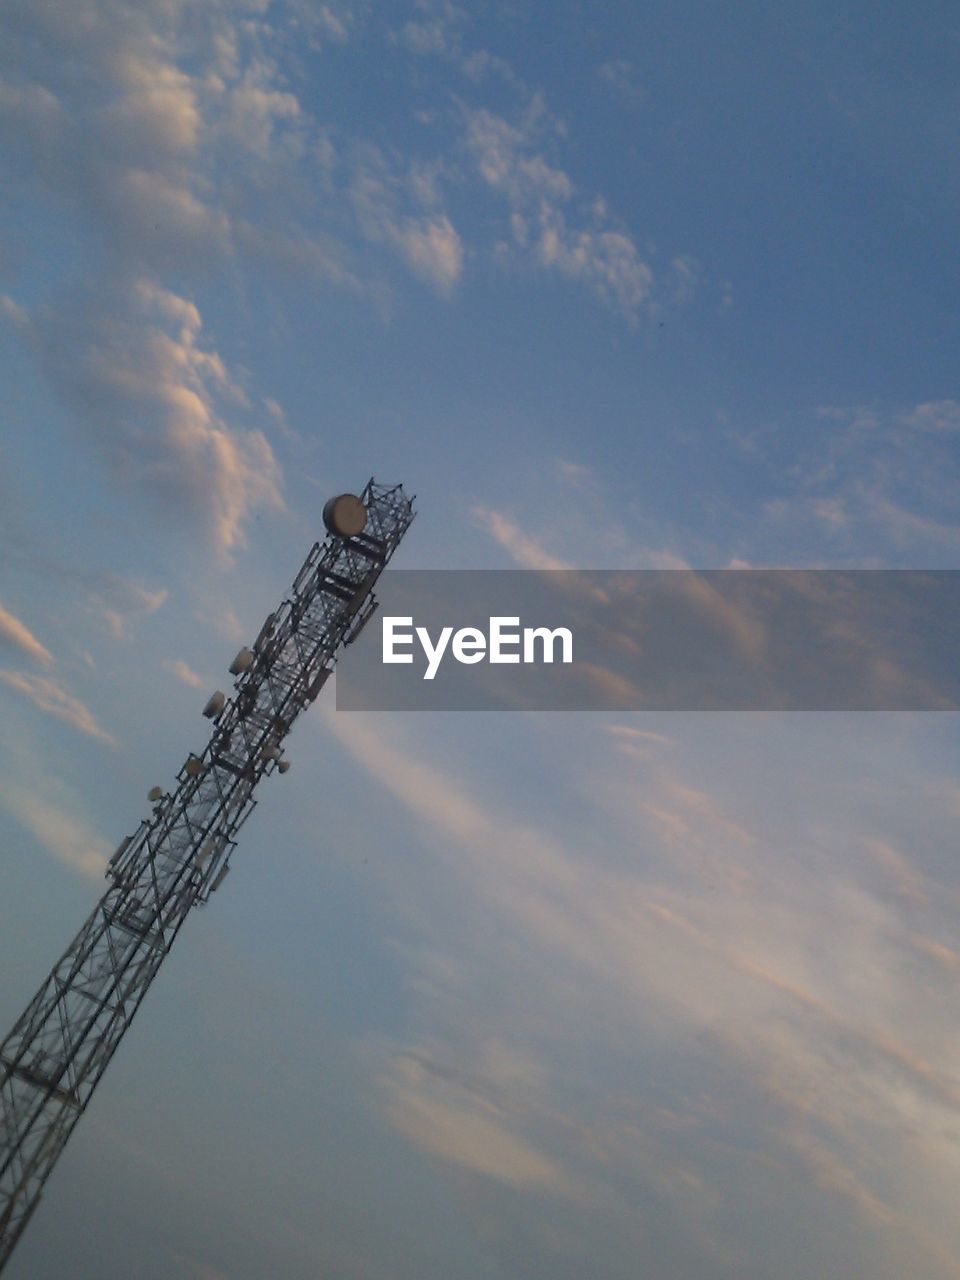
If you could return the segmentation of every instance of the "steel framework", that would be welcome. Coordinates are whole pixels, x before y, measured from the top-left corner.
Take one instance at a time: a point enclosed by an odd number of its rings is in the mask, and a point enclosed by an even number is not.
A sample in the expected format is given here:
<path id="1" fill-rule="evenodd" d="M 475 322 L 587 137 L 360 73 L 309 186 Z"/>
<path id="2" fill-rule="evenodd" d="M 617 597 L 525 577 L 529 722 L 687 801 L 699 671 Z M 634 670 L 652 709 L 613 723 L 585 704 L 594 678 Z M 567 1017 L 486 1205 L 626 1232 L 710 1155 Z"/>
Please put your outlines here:
<path id="1" fill-rule="evenodd" d="M 122 842 L 107 867 L 108 889 L 0 1047 L 0 1271 L 36 1207 L 47 1178 L 192 906 L 204 904 L 228 872 L 237 834 L 256 803 L 252 796 L 261 777 L 286 767 L 280 746 L 296 718 L 315 698 L 330 675 L 339 650 L 354 640 L 377 606 L 371 590 L 413 518 L 413 504 L 400 487 L 379 486 L 371 479 L 360 498 L 368 510 L 365 529 L 351 537 L 333 533 L 311 549 L 285 601 L 265 622 L 251 650 L 241 652 L 230 671 L 237 672 L 233 696 L 207 705 L 215 726 L 205 750 L 185 761 L 172 794 L 150 793 L 156 800 L 151 817 Z"/>

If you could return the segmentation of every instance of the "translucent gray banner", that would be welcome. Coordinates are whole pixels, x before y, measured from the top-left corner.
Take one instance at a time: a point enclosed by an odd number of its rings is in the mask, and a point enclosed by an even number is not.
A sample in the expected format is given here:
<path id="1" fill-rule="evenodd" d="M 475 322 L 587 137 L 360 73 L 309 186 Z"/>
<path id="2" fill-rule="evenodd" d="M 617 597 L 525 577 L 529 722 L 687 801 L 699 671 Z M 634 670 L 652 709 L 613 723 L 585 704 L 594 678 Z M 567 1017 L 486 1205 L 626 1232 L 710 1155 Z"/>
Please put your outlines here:
<path id="1" fill-rule="evenodd" d="M 381 605 L 337 668 L 337 707 L 341 710 L 817 710 L 956 710 L 960 704 L 960 571 L 713 570 L 599 571 L 390 571 L 377 586 Z"/>

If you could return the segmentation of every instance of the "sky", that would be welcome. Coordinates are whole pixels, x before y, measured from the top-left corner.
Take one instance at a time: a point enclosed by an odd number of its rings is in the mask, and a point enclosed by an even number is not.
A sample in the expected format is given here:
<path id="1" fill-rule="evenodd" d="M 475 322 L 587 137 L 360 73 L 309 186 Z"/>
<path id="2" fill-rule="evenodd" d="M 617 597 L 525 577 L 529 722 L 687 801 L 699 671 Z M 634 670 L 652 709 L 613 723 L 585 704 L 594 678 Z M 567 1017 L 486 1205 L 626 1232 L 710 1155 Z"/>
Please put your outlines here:
<path id="1" fill-rule="evenodd" d="M 320 529 L 323 500 L 375 476 L 417 493 L 418 516 L 394 563 L 405 568 L 959 568 L 956 230 L 960 19 L 948 4 L 581 3 L 305 0 L 7 0 L 0 17 L 0 705 L 0 1024 L 11 1024 L 101 893 L 105 859 L 206 735 L 201 706 L 286 590 Z M 330 688 L 290 736 L 291 772 L 265 786 L 222 891 L 187 924 L 59 1164 L 7 1274 L 14 1280 L 490 1279 L 653 1280 L 944 1280 L 960 1276 L 960 984 L 957 727 L 953 714 L 337 713 Z"/>

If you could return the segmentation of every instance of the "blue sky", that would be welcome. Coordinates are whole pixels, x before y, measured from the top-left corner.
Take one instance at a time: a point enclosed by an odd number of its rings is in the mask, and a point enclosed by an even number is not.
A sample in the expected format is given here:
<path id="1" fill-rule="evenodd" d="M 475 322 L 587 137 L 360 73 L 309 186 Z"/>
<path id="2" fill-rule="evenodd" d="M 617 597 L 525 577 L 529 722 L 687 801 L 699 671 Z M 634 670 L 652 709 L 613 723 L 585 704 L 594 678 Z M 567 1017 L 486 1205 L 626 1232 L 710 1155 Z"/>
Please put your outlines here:
<path id="1" fill-rule="evenodd" d="M 420 513 L 400 553 L 404 567 L 957 567 L 957 15 L 945 4 L 688 5 L 219 3 L 215 0 L 9 0 L 0 19 L 0 532 L 0 839 L 0 1016 L 11 1022 L 96 898 L 104 859 L 203 736 L 202 701 L 287 587 L 319 529 L 322 500 L 375 474 L 418 493 Z M 295 731 L 292 772 L 264 793 L 222 894 L 187 927 L 62 1161 L 9 1275 L 237 1280 L 259 1277 L 757 1277 L 939 1280 L 960 1275 L 953 1188 L 958 1170 L 956 728 L 953 716 L 337 715 L 330 696 Z"/>

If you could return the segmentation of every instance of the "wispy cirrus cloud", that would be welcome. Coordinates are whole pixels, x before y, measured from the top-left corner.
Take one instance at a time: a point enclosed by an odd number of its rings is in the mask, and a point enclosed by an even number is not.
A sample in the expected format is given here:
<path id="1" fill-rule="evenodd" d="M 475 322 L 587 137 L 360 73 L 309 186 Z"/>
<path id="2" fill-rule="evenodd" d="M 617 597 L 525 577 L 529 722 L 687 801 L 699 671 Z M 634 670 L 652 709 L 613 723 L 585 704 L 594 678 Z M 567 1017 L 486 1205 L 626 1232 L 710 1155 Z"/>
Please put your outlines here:
<path id="1" fill-rule="evenodd" d="M 386 1111 L 390 1122 L 417 1146 L 437 1158 L 515 1188 L 540 1190 L 565 1195 L 571 1194 L 569 1178 L 553 1162 L 518 1134 L 509 1112 L 494 1105 L 447 1073 L 431 1072 L 421 1056 L 403 1052 L 394 1057 L 380 1083 L 387 1095 Z"/>
<path id="2" fill-rule="evenodd" d="M 36 763 L 30 771 L 29 785 L 16 785 L 8 777 L 0 778 L 0 805 L 54 857 L 66 866 L 84 876 L 97 880 L 102 877 L 110 849 L 108 843 L 94 830 L 80 813 L 78 803 L 64 791 L 63 787 L 44 777 Z"/>
<path id="3" fill-rule="evenodd" d="M 59 681 L 53 677 L 11 670 L 0 670 L 0 682 L 24 697 L 42 712 L 65 722 L 80 732 L 107 745 L 116 745 L 116 740 L 99 723 L 93 712 L 79 699 L 67 691 Z"/>
<path id="4" fill-rule="evenodd" d="M 0 683 L 26 699 L 42 713 L 64 721 L 80 732 L 108 745 L 115 745 L 115 739 L 100 724 L 92 711 L 65 687 L 60 676 L 54 670 L 56 665 L 54 655 L 43 645 L 23 622 L 0 604 L 0 642 L 45 670 L 46 674 L 41 675 L 34 671 L 0 669 Z"/>
<path id="5" fill-rule="evenodd" d="M 525 530 L 507 514 L 479 504 L 472 510 L 474 521 L 500 545 L 520 567 L 528 569 L 565 570 L 573 567 L 570 563 L 550 553 L 533 534 Z"/>
<path id="6" fill-rule="evenodd" d="M 869 1248 L 894 1248 L 888 1279 L 913 1266 L 932 1276 L 953 1276 L 952 1235 L 936 1203 L 913 1194 L 949 1178 L 957 1160 L 939 1136 L 960 1100 L 960 1085 L 946 1047 L 953 1032 L 936 1011 L 956 969 L 922 870 L 901 851 L 878 847 L 869 821 L 860 828 L 867 860 L 823 879 L 801 863 L 804 841 L 822 835 L 830 816 L 810 793 L 811 818 L 799 835 L 776 824 L 776 804 L 752 815 L 685 775 L 686 734 L 661 767 L 653 755 L 628 787 L 619 771 L 636 767 L 629 757 L 604 756 L 576 785 L 579 801 L 614 823 L 609 856 L 577 851 L 584 832 L 548 833 L 529 810 L 519 821 L 402 734 L 344 715 L 329 718 L 337 737 L 413 817 L 433 852 L 430 914 L 424 920 L 422 984 L 430 999 L 431 1048 L 409 1047 L 381 1078 L 392 1122 L 423 1150 L 468 1172 L 508 1179 L 533 1153 L 529 1182 L 516 1172 L 517 1190 L 548 1186 L 552 1167 L 569 1187 L 591 1187 L 587 1200 L 574 1192 L 576 1211 L 589 1217 L 600 1202 L 614 1203 L 622 1185 L 639 1186 L 683 1215 L 708 1213 L 711 1191 L 722 1187 L 718 1212 L 773 1177 L 780 1205 L 801 1203 L 820 1213 L 824 1197 L 840 1195 Z M 632 1146 L 619 1116 L 629 1095 L 604 1094 L 593 1076 L 587 1112 L 569 1102 L 583 1085 L 576 1063 L 585 1036 L 591 1042 L 591 1063 L 633 1062 L 648 1037 L 663 1047 L 656 1070 L 681 1059 L 686 1083 L 677 1089 L 660 1074 L 656 1098 L 692 1125 L 690 1142 L 658 1140 L 654 1104 L 643 1089 L 629 1104 L 638 1113 Z M 517 1002 L 503 995 L 495 1006 L 498 1034 L 541 1070 L 535 1092 L 495 1088 L 479 1065 L 484 1006 L 468 975 L 479 972 L 495 984 L 505 950 Z M 505 1125 L 524 1151 L 508 1152 L 483 1130 L 472 1165 L 470 1135 L 477 1118 Z M 697 1242 L 705 1274 L 734 1241 L 723 1230 Z M 452 969 L 441 964 L 442 931 L 426 925 L 427 919 L 449 918 Z M 910 965 L 924 963 L 930 996 L 917 1003 Z M 704 1116 L 733 1107 L 729 1121 L 709 1120 L 710 1141 L 704 1144 Z M 664 1177 L 664 1150 L 670 1150 L 677 1176 Z M 417 973 L 418 953 L 411 942 L 404 954 Z M 893 1178 L 877 1177 L 880 1165 L 898 1170 Z M 913 1135 L 908 1156 L 901 1143 L 906 1130 Z M 457 1015 L 468 1001 L 473 1024 Z"/>
<path id="7" fill-rule="evenodd" d="M 206 682 L 182 659 L 176 660 L 164 660 L 162 666 L 182 683 L 191 688 L 203 688 Z"/>
<path id="8" fill-rule="evenodd" d="M 0 641 L 17 650 L 21 654 L 40 665 L 49 667 L 53 661 L 52 655 L 25 624 L 0 603 Z"/>
<path id="9" fill-rule="evenodd" d="M 94 612 L 99 613 L 115 639 L 126 639 L 135 620 L 151 615 L 163 606 L 170 594 L 166 588 L 149 589 L 137 582 L 109 576 L 102 587 L 95 588 L 91 593 L 91 606 Z"/>
<path id="10" fill-rule="evenodd" d="M 644 95 L 636 67 L 628 59 L 617 57 L 599 64 L 596 68 L 596 73 L 601 82 L 623 101 L 631 105 L 641 100 Z"/>
<path id="11" fill-rule="evenodd" d="M 876 566 L 953 564 L 960 547 L 960 524 L 956 520 L 955 433 L 960 427 L 960 405 L 954 400 L 927 401 L 906 409 L 880 409 L 871 405 L 822 406 L 817 410 L 809 438 L 815 451 L 799 447 L 794 463 L 784 470 L 785 482 L 778 493 L 767 498 L 762 508 L 769 528 L 792 531 L 797 539 L 819 538 L 821 557 L 845 556 Z"/>

